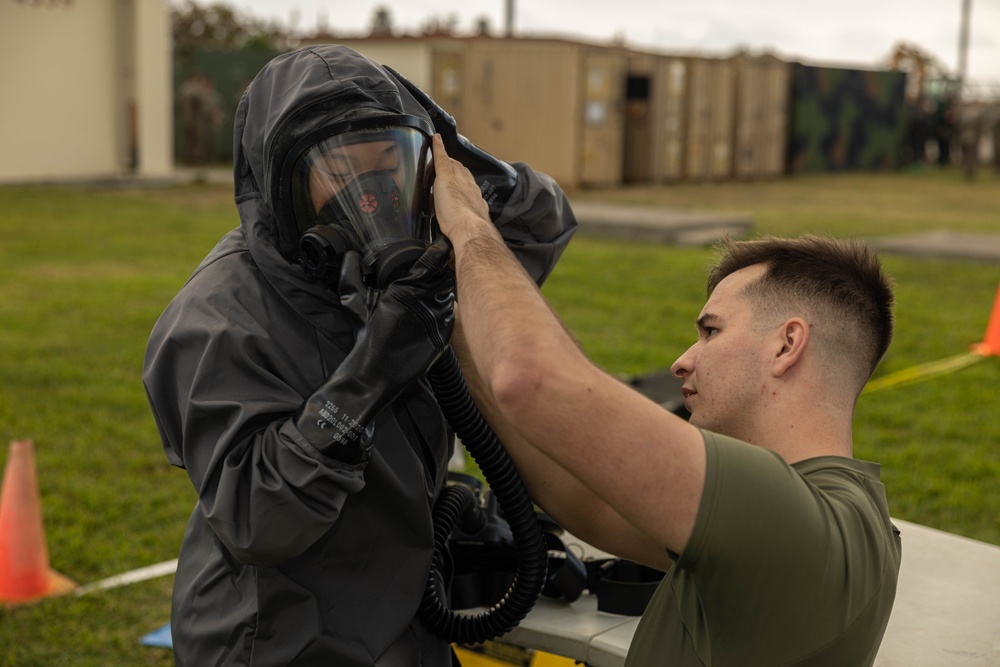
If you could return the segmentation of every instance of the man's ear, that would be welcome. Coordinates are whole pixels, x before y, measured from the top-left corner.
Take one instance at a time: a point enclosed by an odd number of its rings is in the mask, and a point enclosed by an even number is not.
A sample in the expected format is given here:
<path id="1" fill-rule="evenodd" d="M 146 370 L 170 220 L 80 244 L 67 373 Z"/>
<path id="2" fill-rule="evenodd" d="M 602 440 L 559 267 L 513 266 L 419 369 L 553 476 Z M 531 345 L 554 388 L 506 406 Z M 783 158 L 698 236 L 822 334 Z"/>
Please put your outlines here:
<path id="1" fill-rule="evenodd" d="M 772 361 L 772 376 L 780 377 L 798 362 L 809 342 L 810 330 L 808 323 L 800 317 L 793 317 L 784 322 L 778 329 L 776 334 L 779 338 L 776 353 Z"/>

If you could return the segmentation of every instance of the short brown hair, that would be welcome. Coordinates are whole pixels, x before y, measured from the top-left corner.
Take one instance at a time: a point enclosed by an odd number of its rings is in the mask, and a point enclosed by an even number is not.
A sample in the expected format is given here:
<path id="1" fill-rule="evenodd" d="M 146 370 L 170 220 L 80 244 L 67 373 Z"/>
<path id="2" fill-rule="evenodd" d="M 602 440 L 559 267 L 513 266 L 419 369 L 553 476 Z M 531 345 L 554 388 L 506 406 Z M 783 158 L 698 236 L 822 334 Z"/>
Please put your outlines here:
<path id="1" fill-rule="evenodd" d="M 717 265 L 711 269 L 707 287 L 709 295 L 727 275 L 758 263 L 766 266 L 766 273 L 745 289 L 745 295 L 752 300 L 758 314 L 784 314 L 797 307 L 815 313 L 824 313 L 837 331 L 827 339 L 858 361 L 862 385 L 871 375 L 889 347 L 893 336 L 894 319 L 892 311 L 894 299 L 891 279 L 885 272 L 877 255 L 866 242 L 852 240 L 840 240 L 813 235 L 790 239 L 767 236 L 741 241 L 725 238 L 720 245 L 722 255 Z"/>

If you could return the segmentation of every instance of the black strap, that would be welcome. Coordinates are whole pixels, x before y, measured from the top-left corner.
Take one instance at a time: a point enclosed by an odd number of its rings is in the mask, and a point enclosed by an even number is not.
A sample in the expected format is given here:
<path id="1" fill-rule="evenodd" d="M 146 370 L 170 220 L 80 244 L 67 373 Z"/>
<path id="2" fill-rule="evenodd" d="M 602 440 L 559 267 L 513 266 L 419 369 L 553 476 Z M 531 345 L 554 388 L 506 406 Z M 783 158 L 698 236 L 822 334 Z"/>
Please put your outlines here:
<path id="1" fill-rule="evenodd" d="M 623 559 L 612 558 L 587 562 L 588 576 L 588 586 L 593 594 L 597 595 L 598 611 L 624 615 L 641 616 L 664 575 L 661 571 Z"/>
<path id="2" fill-rule="evenodd" d="M 548 530 L 545 535 L 549 556 L 549 580 L 542 594 L 556 598 L 561 597 L 570 602 L 575 601 L 585 588 L 597 596 L 598 611 L 640 617 L 664 575 L 661 571 L 620 558 L 599 559 L 582 562 L 568 550 L 555 530 Z"/>
<path id="3" fill-rule="evenodd" d="M 559 534 L 562 530 L 541 513 L 548 558 L 547 579 L 541 595 L 573 603 L 587 590 L 597 597 L 597 611 L 630 616 L 641 616 L 664 575 L 661 571 L 620 558 L 611 558 L 582 561 L 566 547 Z M 447 551 L 454 561 L 449 569 L 449 596 L 451 609 L 465 609 L 481 606 L 490 606 L 510 583 L 516 571 L 509 559 L 496 557 L 504 551 L 470 549 L 470 543 L 452 540 Z"/>

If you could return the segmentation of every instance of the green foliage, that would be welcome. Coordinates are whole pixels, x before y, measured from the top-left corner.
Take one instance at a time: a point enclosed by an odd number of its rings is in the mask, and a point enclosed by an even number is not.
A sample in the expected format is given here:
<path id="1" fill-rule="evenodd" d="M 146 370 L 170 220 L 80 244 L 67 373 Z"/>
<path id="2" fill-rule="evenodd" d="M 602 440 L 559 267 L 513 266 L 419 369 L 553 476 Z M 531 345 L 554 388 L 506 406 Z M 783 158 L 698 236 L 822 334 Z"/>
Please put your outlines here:
<path id="1" fill-rule="evenodd" d="M 230 189 L 204 186 L 138 190 L 0 187 L 0 464 L 6 460 L 6 442 L 27 437 L 34 441 L 52 567 L 82 584 L 175 557 L 195 495 L 185 474 L 167 464 L 141 385 L 140 373 L 146 338 L 160 312 L 223 233 L 238 224 Z M 1000 422 L 994 410 L 1000 362 L 993 357 L 941 378 L 864 395 L 857 410 L 856 456 L 881 462 L 894 516 L 1000 545 L 1000 495 L 994 491 L 1000 474 Z M 804 232 L 870 236 L 934 229 L 993 230 L 1000 205 L 1000 188 L 990 183 L 967 184 L 948 171 L 902 174 L 814 176 L 768 182 L 678 186 L 574 193 L 573 198 L 745 212 L 756 220 L 758 230 L 787 236 Z M 589 354 L 608 371 L 625 377 L 666 369 L 695 338 L 694 321 L 703 303 L 706 269 L 715 255 L 711 250 L 612 241 L 578 235 L 543 290 Z M 141 647 L 138 638 L 168 621 L 171 576 L 111 591 L 59 598 L 0 611 L 0 666 L 172 664 L 168 651 Z M 1000 268 L 993 264 L 887 257 L 887 265 L 898 284 L 897 337 L 877 376 L 961 353 L 981 339 L 997 288 Z"/>
<path id="2" fill-rule="evenodd" d="M 188 53 L 198 50 L 212 50 L 229 51 L 234 49 L 257 48 L 286 50 L 293 42 L 280 25 L 254 18 L 240 12 L 228 4 L 220 2 L 203 5 L 191 0 L 184 0 L 173 5 L 171 9 L 173 46 L 176 52 Z"/>

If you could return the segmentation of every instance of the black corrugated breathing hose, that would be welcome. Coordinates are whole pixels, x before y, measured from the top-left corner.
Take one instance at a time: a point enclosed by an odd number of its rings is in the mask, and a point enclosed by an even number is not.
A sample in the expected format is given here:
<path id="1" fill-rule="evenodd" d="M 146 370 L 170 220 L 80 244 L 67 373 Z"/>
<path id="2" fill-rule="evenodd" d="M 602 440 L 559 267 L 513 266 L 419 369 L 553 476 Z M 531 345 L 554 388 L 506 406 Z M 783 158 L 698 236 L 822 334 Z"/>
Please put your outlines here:
<path id="1" fill-rule="evenodd" d="M 546 582 L 547 548 L 535 511 L 522 481 L 503 447 L 474 404 L 453 351 L 449 348 L 427 375 L 436 398 L 445 417 L 480 468 L 510 527 L 517 554 L 517 573 L 508 591 L 489 611 L 474 615 L 462 615 L 451 610 L 441 588 L 441 571 L 450 534 L 459 517 L 478 501 L 469 489 L 460 485 L 446 488 L 434 507 L 435 546 L 434 560 L 419 612 L 421 620 L 436 636 L 447 641 L 468 644 L 481 643 L 510 631 L 524 618 L 537 601 Z"/>

